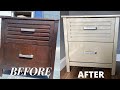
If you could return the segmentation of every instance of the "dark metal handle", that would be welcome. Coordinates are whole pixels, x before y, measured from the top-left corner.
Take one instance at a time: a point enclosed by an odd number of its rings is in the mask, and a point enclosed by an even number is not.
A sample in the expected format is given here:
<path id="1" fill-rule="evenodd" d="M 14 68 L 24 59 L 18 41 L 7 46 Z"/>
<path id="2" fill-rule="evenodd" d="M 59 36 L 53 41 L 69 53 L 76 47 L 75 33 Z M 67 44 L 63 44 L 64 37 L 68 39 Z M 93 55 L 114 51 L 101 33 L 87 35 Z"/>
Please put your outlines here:
<path id="1" fill-rule="evenodd" d="M 19 54 L 19 57 L 22 58 L 32 59 L 33 57 L 33 55 L 27 55 Z"/>
<path id="2" fill-rule="evenodd" d="M 35 32 L 35 29 L 31 29 L 25 28 L 21 28 L 21 32 Z"/>

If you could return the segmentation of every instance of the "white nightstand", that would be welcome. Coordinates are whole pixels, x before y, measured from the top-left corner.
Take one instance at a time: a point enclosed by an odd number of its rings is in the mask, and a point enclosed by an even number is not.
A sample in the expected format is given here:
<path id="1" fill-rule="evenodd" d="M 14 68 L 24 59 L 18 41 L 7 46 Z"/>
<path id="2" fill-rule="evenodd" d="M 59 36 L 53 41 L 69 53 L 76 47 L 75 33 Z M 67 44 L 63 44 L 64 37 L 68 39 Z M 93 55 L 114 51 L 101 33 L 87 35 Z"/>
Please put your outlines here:
<path id="1" fill-rule="evenodd" d="M 116 63 L 116 53 L 118 37 L 119 25 L 119 19 L 120 15 L 83 15 L 81 16 L 62 16 L 64 25 L 64 32 L 65 44 L 66 56 L 67 68 L 67 72 L 70 72 L 70 66 L 74 66 L 89 67 L 93 67 L 108 68 L 112 68 L 112 75 L 115 75 Z"/>

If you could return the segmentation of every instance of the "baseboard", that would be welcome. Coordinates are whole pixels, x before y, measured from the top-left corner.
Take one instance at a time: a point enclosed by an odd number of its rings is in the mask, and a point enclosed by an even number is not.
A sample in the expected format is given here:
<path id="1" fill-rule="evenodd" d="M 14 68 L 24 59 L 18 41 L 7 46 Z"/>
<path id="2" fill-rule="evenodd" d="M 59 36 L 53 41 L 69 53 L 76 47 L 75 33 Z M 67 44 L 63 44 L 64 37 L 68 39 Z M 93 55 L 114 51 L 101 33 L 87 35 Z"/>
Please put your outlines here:
<path id="1" fill-rule="evenodd" d="M 116 61 L 120 61 L 120 54 L 117 54 L 116 59 Z"/>
<path id="2" fill-rule="evenodd" d="M 66 58 L 65 57 L 61 59 L 60 62 L 60 72 L 66 65 Z"/>

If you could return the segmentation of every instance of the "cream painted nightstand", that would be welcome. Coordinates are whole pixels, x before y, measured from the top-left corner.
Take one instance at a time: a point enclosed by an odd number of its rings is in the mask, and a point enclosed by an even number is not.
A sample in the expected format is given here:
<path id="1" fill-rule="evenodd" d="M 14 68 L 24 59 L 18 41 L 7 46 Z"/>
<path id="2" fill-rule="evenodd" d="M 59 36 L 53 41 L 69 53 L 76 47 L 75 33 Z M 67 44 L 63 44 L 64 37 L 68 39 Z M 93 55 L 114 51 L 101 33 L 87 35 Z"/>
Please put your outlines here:
<path id="1" fill-rule="evenodd" d="M 116 63 L 116 53 L 118 37 L 119 25 L 119 19 L 120 15 L 84 15 L 80 16 L 62 16 L 63 20 L 64 30 L 65 48 L 66 53 L 67 71 L 68 72 L 70 72 L 70 66 L 74 66 L 89 67 L 109 68 L 112 68 L 112 75 L 115 75 Z"/>

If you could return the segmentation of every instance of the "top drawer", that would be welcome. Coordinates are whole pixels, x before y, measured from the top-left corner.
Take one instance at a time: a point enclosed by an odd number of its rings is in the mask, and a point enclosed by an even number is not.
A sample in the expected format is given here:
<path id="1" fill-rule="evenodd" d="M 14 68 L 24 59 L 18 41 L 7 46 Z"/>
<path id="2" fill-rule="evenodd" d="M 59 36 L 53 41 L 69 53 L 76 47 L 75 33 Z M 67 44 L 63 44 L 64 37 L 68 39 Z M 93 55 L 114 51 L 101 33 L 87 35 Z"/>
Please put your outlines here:
<path id="1" fill-rule="evenodd" d="M 113 42 L 113 41 L 114 36 L 115 18 L 68 18 L 67 20 L 68 36 L 68 41 L 92 41 L 107 42 Z"/>
<path id="2" fill-rule="evenodd" d="M 35 20 L 37 21 L 33 20 L 8 20 L 10 19 L 6 20 L 6 24 L 7 26 L 5 30 L 6 30 L 5 32 L 6 36 L 5 34 L 5 39 L 6 43 L 8 42 L 23 43 L 31 44 L 44 45 L 50 45 L 50 43 L 52 39 L 53 29 L 54 31 L 53 27 L 54 29 L 53 25 L 54 27 L 54 21 L 39 21 Z"/>

